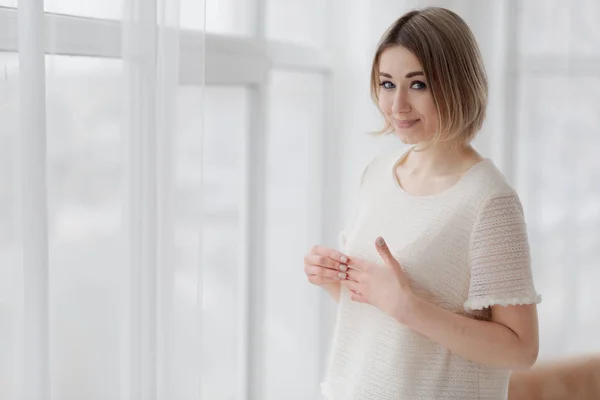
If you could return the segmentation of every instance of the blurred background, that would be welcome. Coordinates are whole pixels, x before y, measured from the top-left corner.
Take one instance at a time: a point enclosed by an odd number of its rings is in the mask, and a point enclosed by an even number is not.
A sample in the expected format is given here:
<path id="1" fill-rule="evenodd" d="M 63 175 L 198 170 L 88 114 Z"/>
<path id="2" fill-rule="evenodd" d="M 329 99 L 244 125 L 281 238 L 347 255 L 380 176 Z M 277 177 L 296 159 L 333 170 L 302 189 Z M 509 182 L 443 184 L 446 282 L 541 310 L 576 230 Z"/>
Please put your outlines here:
<path id="1" fill-rule="evenodd" d="M 397 17 L 414 8 L 443 6 L 459 13 L 474 31 L 485 60 L 490 86 L 488 117 L 474 147 L 497 164 L 520 194 L 527 219 L 536 287 L 544 298 L 539 307 L 541 344 L 540 361 L 600 352 L 600 313 L 597 306 L 600 254 L 600 5 L 596 0 L 461 1 L 343 0 L 0 0 L 0 399 L 106 400 L 155 399 L 317 399 L 335 317 L 335 303 L 305 280 L 302 258 L 313 244 L 337 245 L 337 232 L 353 220 L 360 173 L 375 154 L 402 144 L 393 137 L 375 138 L 366 134 L 383 126 L 369 95 L 369 72 L 377 40 Z"/>

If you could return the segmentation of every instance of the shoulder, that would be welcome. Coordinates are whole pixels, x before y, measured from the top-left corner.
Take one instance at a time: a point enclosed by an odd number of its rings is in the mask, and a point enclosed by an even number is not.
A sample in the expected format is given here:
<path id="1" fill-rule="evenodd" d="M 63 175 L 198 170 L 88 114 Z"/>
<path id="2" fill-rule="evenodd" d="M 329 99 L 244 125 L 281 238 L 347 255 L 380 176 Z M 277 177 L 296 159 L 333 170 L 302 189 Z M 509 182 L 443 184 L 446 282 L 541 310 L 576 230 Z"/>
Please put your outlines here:
<path id="1" fill-rule="evenodd" d="M 369 162 L 364 167 L 361 178 L 361 185 L 366 181 L 381 177 L 387 173 L 391 173 L 393 165 L 409 150 L 406 148 L 402 148 L 400 149 L 388 150 L 371 158 Z"/>
<path id="2" fill-rule="evenodd" d="M 475 198 L 479 200 L 481 206 L 495 199 L 506 198 L 511 198 L 520 202 L 517 192 L 508 181 L 505 176 L 496 166 L 491 159 L 485 159 L 480 161 L 481 165 L 477 166 L 478 168 L 471 181 L 471 190 Z"/>
<path id="3" fill-rule="evenodd" d="M 455 198 L 456 205 L 460 210 L 461 215 L 468 215 L 468 220 L 472 221 L 474 227 L 478 226 L 484 221 L 498 217 L 503 214 L 520 220 L 524 218 L 522 204 L 519 196 L 516 191 L 503 174 L 490 159 L 484 159 L 474 166 L 472 171 L 468 174 L 468 178 L 461 187 L 460 196 Z"/>
<path id="4" fill-rule="evenodd" d="M 475 228 L 484 228 L 490 225 L 505 225 L 511 223 L 515 223 L 524 224 L 525 218 L 522 205 L 521 200 L 517 192 L 509 182 L 501 171 L 495 166 L 491 160 L 486 159 L 472 181 L 472 185 L 473 199 L 471 211 L 475 219 Z"/>

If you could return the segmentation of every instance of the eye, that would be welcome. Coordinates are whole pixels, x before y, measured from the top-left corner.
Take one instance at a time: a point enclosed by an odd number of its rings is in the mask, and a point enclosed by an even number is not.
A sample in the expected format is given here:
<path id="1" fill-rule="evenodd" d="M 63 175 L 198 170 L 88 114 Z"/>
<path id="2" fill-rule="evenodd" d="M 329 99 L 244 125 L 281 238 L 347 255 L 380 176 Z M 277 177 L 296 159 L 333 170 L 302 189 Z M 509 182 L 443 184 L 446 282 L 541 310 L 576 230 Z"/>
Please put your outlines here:
<path id="1" fill-rule="evenodd" d="M 410 87 L 413 89 L 420 90 L 424 89 L 427 87 L 425 83 L 421 81 L 415 81 L 413 82 L 412 82 Z"/>
<path id="2" fill-rule="evenodd" d="M 389 81 L 382 81 L 379 85 L 385 89 L 391 89 L 395 88 L 395 85 Z"/>

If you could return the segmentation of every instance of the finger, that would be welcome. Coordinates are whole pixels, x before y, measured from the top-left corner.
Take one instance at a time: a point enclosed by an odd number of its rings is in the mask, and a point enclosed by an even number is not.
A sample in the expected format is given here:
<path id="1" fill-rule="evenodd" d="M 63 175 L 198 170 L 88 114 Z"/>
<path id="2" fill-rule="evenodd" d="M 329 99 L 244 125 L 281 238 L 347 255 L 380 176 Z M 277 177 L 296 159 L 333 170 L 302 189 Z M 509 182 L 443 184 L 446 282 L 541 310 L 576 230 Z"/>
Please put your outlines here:
<path id="1" fill-rule="evenodd" d="M 357 293 L 352 292 L 351 294 L 350 292 L 350 299 L 355 302 L 368 304 L 368 302 L 364 295 Z"/>
<path id="2" fill-rule="evenodd" d="M 347 264 L 349 260 L 348 256 L 334 249 L 322 246 L 314 246 L 311 251 L 311 253 L 328 257 L 338 262 L 343 264 Z"/>
<path id="3" fill-rule="evenodd" d="M 368 261 L 354 257 L 348 261 L 348 264 L 349 268 L 360 271 L 364 271 L 363 272 L 367 271 L 372 263 Z"/>
<path id="4" fill-rule="evenodd" d="M 346 279 L 339 282 L 350 290 L 356 292 L 361 293 L 362 286 L 360 283 Z"/>
<path id="5" fill-rule="evenodd" d="M 330 269 L 338 271 L 344 271 L 348 269 L 348 267 L 340 262 L 332 259 L 328 256 L 312 254 L 310 254 L 305 257 L 305 265 L 312 265 L 319 266 Z"/>
<path id="6" fill-rule="evenodd" d="M 319 266 L 310 265 L 305 267 L 305 273 L 308 275 L 317 275 L 327 277 L 329 278 L 346 279 L 348 273 L 340 271 L 326 268 Z"/>
<path id="7" fill-rule="evenodd" d="M 347 279 L 357 282 L 362 282 L 364 279 L 364 275 L 365 273 L 356 269 L 355 269 L 350 268 L 347 272 Z"/>
<path id="8" fill-rule="evenodd" d="M 389 249 L 385 241 L 381 236 L 376 239 L 376 247 L 378 252 L 386 264 L 396 267 L 400 267 L 399 262 L 394 258 Z"/>
<path id="9" fill-rule="evenodd" d="M 339 282 L 339 280 L 332 278 L 319 275 L 308 275 L 308 278 L 307 276 L 309 282 L 316 285 L 320 285 L 328 283 Z"/>

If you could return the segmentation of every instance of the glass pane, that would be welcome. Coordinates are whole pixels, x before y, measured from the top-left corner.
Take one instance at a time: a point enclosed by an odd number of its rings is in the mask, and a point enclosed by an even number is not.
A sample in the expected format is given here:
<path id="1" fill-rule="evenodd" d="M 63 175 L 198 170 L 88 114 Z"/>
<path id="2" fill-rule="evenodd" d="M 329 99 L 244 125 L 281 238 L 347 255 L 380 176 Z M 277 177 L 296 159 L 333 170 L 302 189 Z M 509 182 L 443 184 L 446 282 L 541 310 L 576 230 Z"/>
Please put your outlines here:
<path id="1" fill-rule="evenodd" d="M 545 297 L 539 308 L 540 316 L 541 356 L 551 356 L 563 353 L 580 353 L 587 349 L 598 349 L 598 344 L 582 333 L 588 331 L 590 324 L 598 328 L 599 320 L 587 312 L 594 297 L 585 282 L 595 276 L 587 266 L 595 265 L 600 257 L 600 187 L 596 184 L 600 178 L 600 161 L 596 153 L 600 143 L 597 131 L 600 121 L 597 110 L 600 106 L 600 78 L 553 76 L 529 76 L 521 80 L 518 109 L 520 113 L 517 140 L 517 187 L 523 199 L 532 248 L 532 261 L 538 289 Z M 567 103 L 555 99 L 570 99 Z"/>
<path id="2" fill-rule="evenodd" d="M 218 33 L 232 35 L 248 35 L 252 33 L 253 29 L 251 25 L 252 16 L 251 12 L 255 2 L 244 0 L 206 0 L 206 31 L 209 33 Z M 200 10 L 194 14 L 188 15 L 182 14 L 182 27 L 194 27 L 192 20 L 193 15 L 200 15 Z M 196 6 L 197 0 L 182 0 L 182 7 L 186 7 L 190 11 L 199 7 Z"/>
<path id="3" fill-rule="evenodd" d="M 128 155 L 124 146 L 127 141 L 123 128 L 123 66 L 121 60 L 56 56 L 48 56 L 46 60 L 47 78 L 47 156 L 50 276 L 50 374 L 53 399 L 118 399 L 127 384 L 125 366 L 131 350 L 128 346 L 129 270 L 127 224 L 126 166 Z M 169 353 L 175 390 L 177 398 L 188 398 L 197 391 L 199 353 L 191 351 L 191 345 L 199 341 L 194 328 L 200 314 L 197 306 L 201 209 L 202 143 L 202 89 L 183 88 L 178 94 L 177 143 L 175 158 L 175 244 L 173 261 L 176 281 L 173 352 Z M 5 79 L 0 81 L 0 172 L 0 357 L 0 398 L 18 398 L 20 362 L 20 316 L 22 292 L 22 269 L 20 257 L 20 213 L 19 148 L 18 55 L 0 53 Z M 234 211 L 222 225 L 213 211 L 212 231 L 208 226 L 206 233 L 220 243 L 233 242 L 238 232 L 230 233 L 232 222 L 236 223 Z M 229 116 L 235 104 L 226 92 L 220 108 Z M 229 275 L 221 279 L 229 285 L 219 295 L 236 293 L 237 287 Z M 213 254 L 209 258 L 231 268 L 231 258 Z M 236 194 L 224 193 L 217 180 L 218 196 L 236 199 Z M 227 248 L 234 261 L 237 253 L 235 246 Z M 225 204 L 209 196 L 208 204 Z M 206 239 L 208 249 L 219 249 Z M 234 160 L 240 160 L 238 152 L 232 154 Z M 235 125 L 231 132 L 242 132 Z M 231 184 L 236 186 L 236 177 L 235 173 Z M 216 181 L 209 173 L 208 182 Z M 223 357 L 228 363 L 232 357 Z"/>
<path id="4" fill-rule="evenodd" d="M 84 1 L 80 0 L 44 0 L 44 10 L 47 12 L 80 16 L 103 19 L 121 19 L 123 14 L 123 0 Z"/>
<path id="5" fill-rule="evenodd" d="M 327 21 L 328 1 L 312 0 L 301 1 L 291 0 L 267 0 L 266 32 L 269 39 L 296 43 L 320 48 L 324 47 L 325 41 L 327 34 Z"/>
<path id="6" fill-rule="evenodd" d="M 597 297 L 598 290 L 597 283 L 600 282 L 600 268 L 598 268 L 598 261 L 600 258 L 600 237 L 598 225 L 593 232 L 588 231 L 578 236 L 582 239 L 587 239 L 594 238 L 595 246 L 595 251 L 583 257 L 585 264 L 582 264 L 578 275 L 576 301 L 577 307 L 575 312 L 578 317 L 578 328 L 572 332 L 573 336 L 570 345 L 570 349 L 573 353 L 582 354 L 597 354 L 600 350 L 600 343 L 597 332 L 600 332 L 600 314 L 597 310 Z"/>
<path id="7" fill-rule="evenodd" d="M 47 56 L 47 152 L 49 215 L 50 276 L 50 339 L 52 398 L 65 400 L 118 398 L 120 394 L 121 353 L 124 310 L 128 304 L 122 282 L 127 263 L 125 228 L 128 222 L 123 220 L 124 199 L 123 190 L 126 171 L 122 156 L 121 103 L 114 100 L 122 97 L 122 62 L 118 60 L 56 56 Z"/>
<path id="8" fill-rule="evenodd" d="M 19 132 L 19 102 L 17 101 L 19 93 L 19 69 L 18 56 L 13 53 L 0 53 L 0 62 L 4 67 L 4 79 L 0 80 L 0 145 L 0 375 L 2 382 L 0 386 L 0 399 L 9 399 L 18 398 L 18 361 L 20 344 L 19 340 L 21 336 L 19 322 L 21 299 L 23 294 L 20 237 L 19 229 L 20 213 L 19 208 L 21 187 L 18 175 L 19 161 L 18 155 L 19 151 L 18 136 Z"/>
<path id="9" fill-rule="evenodd" d="M 205 210 L 203 221 L 203 251 L 201 260 L 203 279 L 203 319 L 202 323 L 203 359 L 202 398 L 219 400 L 238 398 L 237 375 L 240 365 L 239 353 L 242 349 L 238 346 L 240 331 L 239 321 L 241 316 L 240 284 L 239 280 L 240 240 L 241 236 L 239 216 L 244 173 L 242 161 L 244 137 L 247 133 L 248 110 L 246 89 L 239 87 L 206 87 L 204 101 L 205 122 L 204 127 L 204 151 L 188 155 L 191 162 L 200 160 L 199 154 L 203 154 Z M 182 118 L 194 119 L 198 112 L 197 102 L 189 101 Z M 201 124 L 196 131 L 190 131 L 189 140 L 196 143 L 195 148 L 200 149 L 198 141 Z M 188 88 L 184 96 L 195 96 L 196 89 Z M 196 195 L 187 200 L 201 200 Z"/>
<path id="10" fill-rule="evenodd" d="M 319 222 L 311 212 L 310 206 L 311 196 L 318 196 L 312 189 L 314 185 L 312 172 L 316 162 L 315 155 L 316 143 L 323 133 L 323 78 L 318 75 L 284 72 L 274 72 L 269 90 L 268 161 L 267 226 L 267 261 L 265 278 L 266 302 L 266 335 L 265 342 L 266 394 L 265 399 L 299 399 L 317 398 L 317 389 L 320 379 L 319 372 L 325 355 L 319 353 L 319 317 L 320 313 L 318 289 L 309 284 L 304 276 L 302 259 L 312 243 L 310 233 Z"/>
<path id="11" fill-rule="evenodd" d="M 561 55 L 574 54 L 587 55 L 600 54 L 600 28 L 597 23 L 597 19 L 600 14 L 600 3 L 595 0 L 580 0 L 568 2 L 557 0 L 534 0 L 530 1 L 518 2 L 519 46 L 520 51 L 529 55 Z"/>

